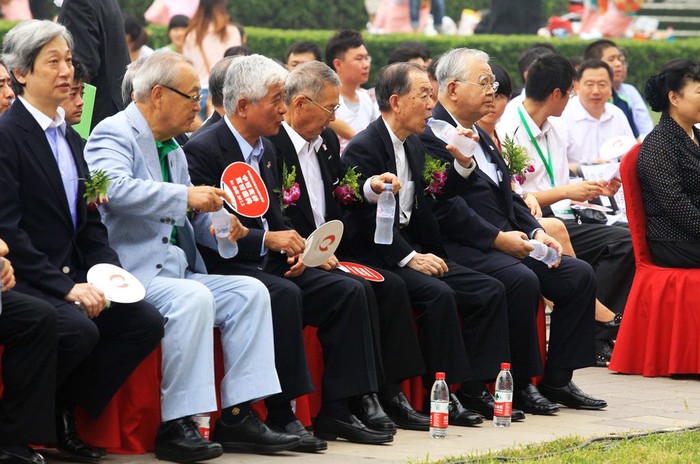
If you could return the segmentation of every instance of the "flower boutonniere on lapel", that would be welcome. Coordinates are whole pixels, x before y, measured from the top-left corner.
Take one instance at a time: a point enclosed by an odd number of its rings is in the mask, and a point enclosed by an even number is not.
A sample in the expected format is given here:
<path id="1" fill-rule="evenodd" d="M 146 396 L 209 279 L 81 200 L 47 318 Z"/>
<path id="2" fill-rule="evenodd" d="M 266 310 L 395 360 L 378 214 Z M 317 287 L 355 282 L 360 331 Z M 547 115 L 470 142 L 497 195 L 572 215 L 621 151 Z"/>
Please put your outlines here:
<path id="1" fill-rule="evenodd" d="M 426 153 L 425 157 L 423 173 L 423 181 L 428 186 L 424 189 L 425 195 L 429 194 L 433 196 L 443 194 L 443 188 L 447 179 L 447 174 L 446 172 L 448 165 L 447 163 L 434 158 Z"/>
<path id="2" fill-rule="evenodd" d="M 358 180 L 360 176 L 355 170 L 355 167 L 349 167 L 339 184 L 333 191 L 333 195 L 336 199 L 336 201 L 342 205 L 348 205 L 358 201 L 362 202 L 362 197 L 359 191 L 359 185 Z"/>
<path id="3" fill-rule="evenodd" d="M 525 182 L 527 173 L 534 172 L 534 167 L 530 162 L 529 156 L 523 147 L 517 144 L 513 139 L 506 135 L 502 143 L 502 154 L 507 165 L 509 174 L 511 177 L 511 182 L 516 181 L 521 185 Z"/>
<path id="4" fill-rule="evenodd" d="M 108 200 L 107 189 L 111 181 L 104 170 L 92 170 L 88 175 L 87 179 L 84 179 L 85 191 L 83 196 L 86 200 L 87 204 L 89 210 L 95 210 L 99 206 L 105 204 Z"/>
<path id="5" fill-rule="evenodd" d="M 283 210 L 290 206 L 295 206 L 300 197 L 300 188 L 298 182 L 296 182 L 296 166 L 293 166 L 290 172 L 285 163 L 283 163 L 282 172 L 282 189 L 275 189 L 274 192 L 280 195 L 280 203 Z"/>

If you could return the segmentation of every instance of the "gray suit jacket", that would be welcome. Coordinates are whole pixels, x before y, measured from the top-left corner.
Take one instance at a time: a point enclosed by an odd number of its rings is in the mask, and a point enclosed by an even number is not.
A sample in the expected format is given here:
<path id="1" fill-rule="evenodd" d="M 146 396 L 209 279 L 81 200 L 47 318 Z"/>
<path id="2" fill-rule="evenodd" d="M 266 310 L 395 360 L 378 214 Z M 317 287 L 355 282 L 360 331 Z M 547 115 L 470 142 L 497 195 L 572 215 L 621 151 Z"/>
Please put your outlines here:
<path id="1" fill-rule="evenodd" d="M 191 221 L 187 215 L 187 188 L 191 186 L 186 159 L 181 147 L 167 154 L 171 182 L 163 182 L 155 140 L 149 125 L 136 105 L 132 102 L 126 109 L 100 123 L 93 131 L 85 148 L 85 157 L 91 169 L 100 169 L 106 171 L 111 180 L 108 190 L 109 201 L 101 207 L 102 219 L 109 231 L 110 243 L 119 255 L 123 267 L 135 275 L 147 288 L 151 281 L 160 271 L 165 260 L 172 227 L 176 225 L 178 246 L 184 250 L 191 270 L 200 273 L 207 273 L 202 259 L 196 248 L 195 242 L 217 250 L 216 239 L 209 233 L 210 217 L 205 213 L 196 214 Z"/>

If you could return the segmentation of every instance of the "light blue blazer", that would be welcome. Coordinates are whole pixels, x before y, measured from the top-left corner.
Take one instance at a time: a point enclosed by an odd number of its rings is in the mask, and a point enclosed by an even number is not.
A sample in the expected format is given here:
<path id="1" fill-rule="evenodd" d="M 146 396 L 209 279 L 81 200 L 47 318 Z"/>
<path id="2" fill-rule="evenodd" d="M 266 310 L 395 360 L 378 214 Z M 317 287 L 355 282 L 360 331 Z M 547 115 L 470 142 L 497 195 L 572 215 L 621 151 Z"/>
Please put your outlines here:
<path id="1" fill-rule="evenodd" d="M 104 120 L 95 127 L 85 147 L 85 158 L 91 170 L 104 170 L 111 180 L 108 190 L 108 202 L 100 208 L 102 220 L 108 229 L 110 245 L 117 251 L 123 267 L 136 276 L 146 288 L 161 269 L 165 261 L 173 225 L 177 227 L 177 245 L 185 252 L 190 270 L 206 274 L 206 269 L 195 243 L 199 243 L 213 249 L 217 249 L 216 240 L 208 230 L 211 223 L 209 214 L 199 213 L 190 220 L 187 215 L 187 190 L 191 185 L 186 159 L 181 147 L 167 154 L 171 182 L 163 182 L 159 159 L 153 134 L 146 120 L 136 105 L 132 102 L 126 109 Z"/>

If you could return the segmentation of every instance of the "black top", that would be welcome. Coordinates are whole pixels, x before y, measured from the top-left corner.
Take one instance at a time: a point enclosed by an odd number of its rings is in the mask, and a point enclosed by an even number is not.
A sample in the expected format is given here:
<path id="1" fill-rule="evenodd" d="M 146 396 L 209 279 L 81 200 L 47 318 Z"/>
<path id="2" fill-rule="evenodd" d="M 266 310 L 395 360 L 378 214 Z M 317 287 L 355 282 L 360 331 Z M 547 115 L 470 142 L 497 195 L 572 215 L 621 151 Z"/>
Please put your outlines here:
<path id="1" fill-rule="evenodd" d="M 700 148 L 670 116 L 663 114 L 656 128 L 646 137 L 640 150 L 637 167 L 637 172 L 641 186 L 644 206 L 647 217 L 647 235 L 650 240 L 700 241 Z M 695 140 L 700 139 L 700 131 L 694 127 Z"/>

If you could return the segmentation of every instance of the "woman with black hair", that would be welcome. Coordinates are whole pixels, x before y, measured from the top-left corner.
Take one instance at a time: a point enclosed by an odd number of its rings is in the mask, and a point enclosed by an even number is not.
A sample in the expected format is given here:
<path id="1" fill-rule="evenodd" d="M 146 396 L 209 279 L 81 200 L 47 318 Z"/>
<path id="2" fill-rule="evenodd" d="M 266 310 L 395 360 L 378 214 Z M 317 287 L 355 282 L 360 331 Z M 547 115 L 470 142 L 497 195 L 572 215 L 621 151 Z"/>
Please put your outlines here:
<path id="1" fill-rule="evenodd" d="M 658 74 L 650 77 L 646 85 L 645 96 L 653 111 L 663 112 L 659 123 L 645 139 L 640 150 L 637 168 L 647 220 L 647 238 L 654 263 L 663 267 L 700 268 L 700 147 L 698 143 L 700 132 L 695 126 L 700 120 L 700 65 L 692 60 L 676 59 L 665 64 Z"/>

